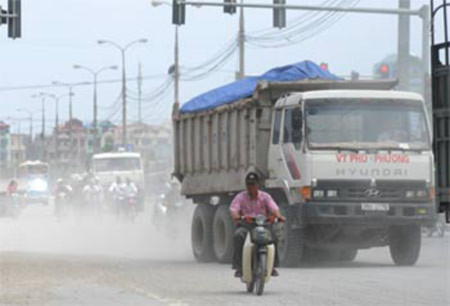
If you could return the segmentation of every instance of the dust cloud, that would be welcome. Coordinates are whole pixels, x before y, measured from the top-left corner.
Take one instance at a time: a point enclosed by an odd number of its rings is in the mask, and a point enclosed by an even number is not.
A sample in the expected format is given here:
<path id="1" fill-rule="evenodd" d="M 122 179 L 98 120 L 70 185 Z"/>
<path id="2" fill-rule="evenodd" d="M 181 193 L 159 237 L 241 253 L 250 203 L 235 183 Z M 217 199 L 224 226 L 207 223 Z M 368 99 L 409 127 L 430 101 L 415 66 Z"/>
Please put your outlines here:
<path id="1" fill-rule="evenodd" d="M 107 212 L 97 215 L 69 215 L 61 219 L 56 218 L 53 205 L 44 206 L 38 204 L 25 207 L 17 219 L 7 218 L 0 218 L 0 252 L 14 252 L 90 256 L 160 260 L 192 260 L 190 244 L 190 225 L 193 208 L 191 203 L 182 214 L 170 219 L 167 217 L 155 227 L 152 216 L 152 204 L 147 204 L 144 212 L 140 213 L 134 222 L 121 220 L 111 213 Z"/>

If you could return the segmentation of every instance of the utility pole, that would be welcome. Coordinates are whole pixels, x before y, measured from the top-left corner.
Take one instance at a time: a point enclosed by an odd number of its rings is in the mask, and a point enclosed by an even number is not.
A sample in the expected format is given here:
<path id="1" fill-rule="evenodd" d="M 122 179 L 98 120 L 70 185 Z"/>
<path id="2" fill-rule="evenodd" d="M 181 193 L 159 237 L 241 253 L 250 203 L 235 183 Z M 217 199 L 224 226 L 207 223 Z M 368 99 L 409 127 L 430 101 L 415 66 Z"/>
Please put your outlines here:
<path id="1" fill-rule="evenodd" d="M 42 96 L 41 100 L 42 102 L 42 128 L 41 137 L 43 141 L 45 138 L 45 96 Z"/>
<path id="2" fill-rule="evenodd" d="M 122 138 L 123 146 L 127 147 L 127 104 L 126 97 L 127 99 L 126 90 L 126 71 L 125 54 L 128 49 L 132 46 L 139 43 L 146 43 L 149 41 L 143 38 L 138 40 L 133 41 L 124 46 L 121 46 L 114 42 L 107 40 L 99 40 L 98 43 L 101 44 L 107 44 L 113 46 L 121 52 L 122 66 Z"/>
<path id="3" fill-rule="evenodd" d="M 410 46 L 410 16 L 401 14 L 398 18 L 398 49 L 397 56 L 399 84 L 399 88 L 403 90 L 407 90 L 409 85 L 409 68 Z M 399 9 L 410 10 L 411 4 L 411 0 L 399 0 Z"/>
<path id="4" fill-rule="evenodd" d="M 17 163 L 20 164 L 21 160 L 21 152 L 22 146 L 21 141 L 22 143 L 21 132 L 21 120 L 18 120 L 18 132 L 17 136 L 18 146 L 18 156 Z"/>
<path id="5" fill-rule="evenodd" d="M 122 143 L 124 147 L 127 147 L 127 104 L 126 97 L 127 99 L 126 90 L 127 92 L 126 85 L 126 68 L 125 63 L 126 65 L 125 58 L 125 51 L 122 50 L 122 102 Z"/>
<path id="6" fill-rule="evenodd" d="M 59 98 L 56 97 L 54 98 L 55 102 L 55 124 L 54 137 L 55 142 L 54 144 L 55 154 L 54 158 L 56 163 L 58 160 L 58 137 L 59 127 L 58 129 L 59 121 L 59 108 L 58 106 L 59 102 Z"/>
<path id="7" fill-rule="evenodd" d="M 174 103 L 179 106 L 179 83 L 180 79 L 179 62 L 179 39 L 178 32 L 179 26 L 175 25 L 175 53 L 174 74 Z"/>
<path id="8" fill-rule="evenodd" d="M 99 144 L 100 142 L 98 138 L 98 115 L 97 92 L 97 88 L 98 78 L 99 74 L 107 70 L 116 70 L 118 66 L 107 66 L 97 70 L 94 70 L 88 67 L 76 64 L 72 66 L 75 69 L 80 69 L 84 70 L 88 72 L 92 75 L 93 79 L 93 121 L 92 131 L 93 139 L 93 152 L 98 154 L 99 150 Z"/>
<path id="9" fill-rule="evenodd" d="M 238 35 L 239 45 L 239 66 L 238 79 L 243 79 L 245 76 L 245 28 L 244 11 L 244 7 L 242 6 L 240 7 L 239 26 L 239 31 Z M 243 4 L 243 0 L 241 0 L 241 4 Z"/>
<path id="10" fill-rule="evenodd" d="M 138 76 L 137 80 L 138 86 L 138 122 L 141 123 L 142 123 L 142 66 L 141 62 L 139 62 L 138 69 Z"/>

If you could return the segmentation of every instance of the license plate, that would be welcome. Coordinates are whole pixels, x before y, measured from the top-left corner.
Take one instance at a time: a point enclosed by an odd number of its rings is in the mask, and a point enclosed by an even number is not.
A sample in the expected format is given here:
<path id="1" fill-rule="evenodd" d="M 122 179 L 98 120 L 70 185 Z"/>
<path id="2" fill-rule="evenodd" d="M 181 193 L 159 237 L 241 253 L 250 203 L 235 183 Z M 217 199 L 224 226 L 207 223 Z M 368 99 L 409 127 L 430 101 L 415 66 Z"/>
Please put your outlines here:
<path id="1" fill-rule="evenodd" d="M 390 206 L 386 203 L 362 203 L 361 205 L 361 209 L 364 211 L 389 211 Z"/>

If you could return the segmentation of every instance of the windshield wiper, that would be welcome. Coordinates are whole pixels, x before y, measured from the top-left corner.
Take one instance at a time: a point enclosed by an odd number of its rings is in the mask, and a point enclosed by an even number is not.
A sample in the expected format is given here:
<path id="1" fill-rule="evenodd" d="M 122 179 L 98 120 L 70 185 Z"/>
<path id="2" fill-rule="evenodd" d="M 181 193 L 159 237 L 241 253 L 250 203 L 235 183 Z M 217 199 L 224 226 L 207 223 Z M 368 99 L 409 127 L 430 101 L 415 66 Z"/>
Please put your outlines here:
<path id="1" fill-rule="evenodd" d="M 322 150 L 336 150 L 339 152 L 344 151 L 348 151 L 356 153 L 360 153 L 358 152 L 362 149 L 358 148 L 354 148 L 341 146 L 312 146 L 311 149 Z"/>
<path id="2" fill-rule="evenodd" d="M 422 153 L 425 149 L 406 148 L 402 147 L 394 147 L 391 146 L 387 147 L 374 147 L 367 150 L 379 151 L 384 150 L 391 152 L 389 151 L 401 151 L 404 153 L 408 151 L 409 152 L 413 152 Z"/>

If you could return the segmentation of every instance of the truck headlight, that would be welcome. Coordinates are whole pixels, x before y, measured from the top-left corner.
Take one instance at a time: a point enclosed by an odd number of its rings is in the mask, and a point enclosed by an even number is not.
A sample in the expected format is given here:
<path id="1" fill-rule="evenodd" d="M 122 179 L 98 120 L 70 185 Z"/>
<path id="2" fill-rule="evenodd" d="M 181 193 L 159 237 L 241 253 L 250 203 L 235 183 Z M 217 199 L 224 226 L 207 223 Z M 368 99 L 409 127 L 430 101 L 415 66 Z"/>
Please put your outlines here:
<path id="1" fill-rule="evenodd" d="M 324 190 L 314 190 L 313 193 L 313 197 L 316 198 L 323 198 L 325 194 Z"/>
<path id="2" fill-rule="evenodd" d="M 417 193 L 413 190 L 407 190 L 406 193 L 406 197 L 409 198 L 414 198 L 416 194 Z"/>
<path id="3" fill-rule="evenodd" d="M 336 190 L 328 190 L 327 193 L 327 197 L 330 198 L 336 198 L 338 195 L 338 191 Z"/>
<path id="4" fill-rule="evenodd" d="M 417 196 L 418 197 L 423 198 L 427 196 L 427 191 L 422 189 L 421 190 L 417 190 L 416 194 Z"/>

